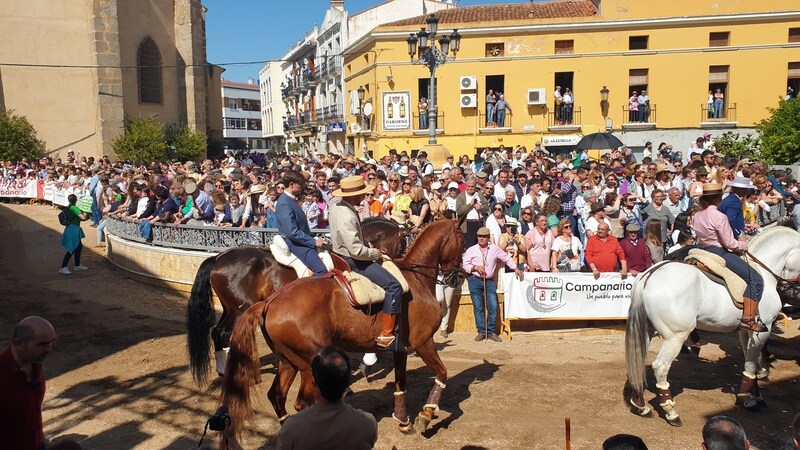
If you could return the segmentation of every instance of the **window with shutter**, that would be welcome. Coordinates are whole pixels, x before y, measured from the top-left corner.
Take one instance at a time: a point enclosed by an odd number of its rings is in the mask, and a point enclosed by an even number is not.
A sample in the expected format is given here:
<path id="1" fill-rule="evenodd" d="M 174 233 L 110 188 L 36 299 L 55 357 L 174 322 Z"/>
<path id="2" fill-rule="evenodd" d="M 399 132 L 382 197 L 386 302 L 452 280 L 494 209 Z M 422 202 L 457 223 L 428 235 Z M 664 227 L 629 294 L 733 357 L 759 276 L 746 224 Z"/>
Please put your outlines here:
<path id="1" fill-rule="evenodd" d="M 718 47 L 729 46 L 730 32 L 724 31 L 726 32 L 711 32 L 709 35 L 709 47 Z"/>

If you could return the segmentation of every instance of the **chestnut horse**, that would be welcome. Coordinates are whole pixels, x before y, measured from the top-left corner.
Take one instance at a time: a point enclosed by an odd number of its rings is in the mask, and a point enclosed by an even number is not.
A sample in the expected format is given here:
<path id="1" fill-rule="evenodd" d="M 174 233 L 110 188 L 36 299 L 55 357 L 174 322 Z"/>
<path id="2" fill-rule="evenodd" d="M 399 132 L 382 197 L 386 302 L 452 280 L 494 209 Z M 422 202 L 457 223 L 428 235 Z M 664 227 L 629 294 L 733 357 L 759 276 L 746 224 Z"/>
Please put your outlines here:
<path id="1" fill-rule="evenodd" d="M 231 331 L 238 317 L 252 304 L 265 300 L 280 287 L 298 278 L 294 269 L 278 264 L 268 249 L 252 247 L 242 247 L 229 250 L 218 255 L 207 258 L 199 267 L 188 304 L 186 320 L 188 350 L 193 377 L 199 385 L 203 385 L 207 379 L 210 362 L 210 334 L 217 352 L 227 347 Z M 367 219 L 362 222 L 364 235 L 368 242 L 391 257 L 399 257 L 403 250 L 404 232 L 395 222 L 380 217 Z M 224 312 L 215 326 L 216 316 L 213 306 L 211 294 L 212 287 L 219 299 Z M 218 371 L 225 366 L 223 361 Z"/>
<path id="2" fill-rule="evenodd" d="M 230 340 L 230 353 L 223 380 L 221 402 L 229 408 L 233 424 L 238 427 L 253 415 L 250 396 L 252 387 L 260 380 L 259 358 L 255 334 L 259 327 L 273 353 L 279 358 L 278 372 L 267 395 L 281 424 L 288 418 L 285 404 L 290 387 L 299 370 L 302 383 L 294 407 L 298 411 L 314 404 L 314 390 L 310 366 L 313 357 L 325 346 L 333 345 L 350 352 L 379 352 L 375 339 L 381 331 L 382 308 L 378 305 L 356 308 L 351 305 L 345 292 L 334 278 L 316 279 L 304 278 L 281 289 L 265 301 L 254 304 L 238 319 Z M 416 351 L 426 365 L 435 371 L 435 383 L 423 408 L 414 423 L 419 432 L 426 430 L 436 410 L 447 379 L 447 371 L 439 356 L 432 337 L 439 327 L 443 311 L 434 293 L 440 266 L 451 286 L 459 282 L 463 238 L 457 222 L 445 219 L 434 222 L 421 231 L 403 258 L 395 261 L 409 282 L 410 292 L 403 295 L 404 305 L 398 333 L 407 348 Z M 400 422 L 400 430 L 407 433 L 413 430 L 405 407 L 407 352 L 394 352 L 395 384 L 393 417 Z"/>

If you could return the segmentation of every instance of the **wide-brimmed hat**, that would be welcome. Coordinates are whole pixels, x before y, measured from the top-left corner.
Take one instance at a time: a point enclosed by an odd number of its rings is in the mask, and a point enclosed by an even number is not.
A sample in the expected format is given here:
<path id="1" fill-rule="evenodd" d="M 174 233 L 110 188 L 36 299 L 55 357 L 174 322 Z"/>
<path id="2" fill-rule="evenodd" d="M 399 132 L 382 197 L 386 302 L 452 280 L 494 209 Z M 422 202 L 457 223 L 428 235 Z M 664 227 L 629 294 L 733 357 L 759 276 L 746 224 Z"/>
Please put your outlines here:
<path id="1" fill-rule="evenodd" d="M 662 163 L 658 163 L 657 166 L 656 173 L 664 172 L 666 171 L 667 172 L 676 173 L 676 170 L 674 166 L 669 164 Z"/>
<path id="2" fill-rule="evenodd" d="M 591 207 L 590 212 L 593 214 L 599 211 L 604 210 L 604 206 L 603 204 L 599 202 L 596 202 L 591 205 Z"/>
<path id="3" fill-rule="evenodd" d="M 197 187 L 195 182 L 191 180 L 187 180 L 184 184 L 184 191 L 188 194 L 192 194 L 196 191 Z"/>
<path id="4" fill-rule="evenodd" d="M 702 196 L 718 195 L 723 193 L 723 185 L 718 183 L 704 183 L 703 188 Z"/>
<path id="5" fill-rule="evenodd" d="M 436 181 L 434 181 L 430 186 L 432 190 L 439 190 L 442 188 L 442 184 L 440 182 Z"/>
<path id="6" fill-rule="evenodd" d="M 250 195 L 255 194 L 260 194 L 265 192 L 267 188 L 263 185 L 252 185 L 249 193 Z"/>
<path id="7" fill-rule="evenodd" d="M 506 221 L 505 225 L 506 227 L 510 226 L 514 226 L 515 228 L 518 224 L 518 221 L 514 218 L 507 218 Z"/>
<path id="8" fill-rule="evenodd" d="M 408 166 L 402 166 L 398 169 L 397 173 L 402 177 L 407 177 L 408 175 L 409 170 Z"/>
<path id="9" fill-rule="evenodd" d="M 727 186 L 735 188 L 752 189 L 756 189 L 756 186 L 753 185 L 750 179 L 742 176 L 735 176 L 733 180 L 726 182 Z"/>
<path id="10" fill-rule="evenodd" d="M 360 176 L 348 176 L 340 181 L 340 188 L 333 191 L 331 195 L 338 197 L 348 197 L 361 195 L 374 190 L 375 186 L 373 185 L 367 185 L 364 179 Z"/>

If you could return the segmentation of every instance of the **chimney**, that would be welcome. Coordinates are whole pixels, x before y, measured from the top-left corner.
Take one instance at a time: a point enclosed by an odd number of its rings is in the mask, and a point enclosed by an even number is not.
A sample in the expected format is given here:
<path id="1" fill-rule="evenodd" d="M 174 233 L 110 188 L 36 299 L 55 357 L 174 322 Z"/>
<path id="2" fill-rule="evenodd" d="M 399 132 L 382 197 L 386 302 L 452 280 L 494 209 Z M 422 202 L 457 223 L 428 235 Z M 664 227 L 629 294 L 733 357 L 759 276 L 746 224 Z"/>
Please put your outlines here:
<path id="1" fill-rule="evenodd" d="M 255 83 L 255 82 L 254 78 L 250 77 L 249 77 L 247 81 L 247 84 L 252 85 L 256 84 Z"/>
<path id="2" fill-rule="evenodd" d="M 342 12 L 344 12 L 344 0 L 330 0 L 331 8 L 332 8 Z"/>

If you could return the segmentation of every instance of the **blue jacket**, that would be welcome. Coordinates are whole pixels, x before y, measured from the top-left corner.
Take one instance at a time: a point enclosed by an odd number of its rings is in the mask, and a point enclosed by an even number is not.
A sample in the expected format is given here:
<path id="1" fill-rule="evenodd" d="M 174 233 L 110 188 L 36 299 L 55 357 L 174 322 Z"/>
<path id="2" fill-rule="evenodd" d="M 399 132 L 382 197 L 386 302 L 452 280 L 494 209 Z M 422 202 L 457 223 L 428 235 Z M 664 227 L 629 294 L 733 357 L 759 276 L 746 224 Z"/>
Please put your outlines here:
<path id="1" fill-rule="evenodd" d="M 314 238 L 311 233 L 306 215 L 296 201 L 285 193 L 282 193 L 276 202 L 277 226 L 279 232 L 281 236 L 290 240 L 294 245 L 310 248 L 316 248 L 316 243 Z"/>
<path id="2" fill-rule="evenodd" d="M 745 231 L 745 224 L 743 214 L 743 208 L 741 199 L 735 194 L 731 193 L 723 199 L 718 208 L 719 211 L 726 215 L 734 234 L 734 238 L 738 239 Z"/>

